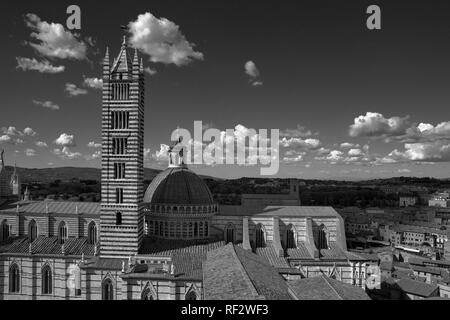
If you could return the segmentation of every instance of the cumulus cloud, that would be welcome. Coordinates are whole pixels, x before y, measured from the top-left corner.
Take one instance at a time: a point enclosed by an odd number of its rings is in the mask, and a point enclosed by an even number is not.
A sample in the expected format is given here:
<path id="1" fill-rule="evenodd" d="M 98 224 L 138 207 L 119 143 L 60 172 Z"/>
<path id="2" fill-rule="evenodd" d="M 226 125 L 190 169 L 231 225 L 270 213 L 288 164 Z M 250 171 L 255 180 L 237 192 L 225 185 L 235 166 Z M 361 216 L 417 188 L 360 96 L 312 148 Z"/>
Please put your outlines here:
<path id="1" fill-rule="evenodd" d="M 70 135 L 65 133 L 62 134 L 53 142 L 57 145 L 65 147 L 72 147 L 76 146 L 74 135 Z"/>
<path id="2" fill-rule="evenodd" d="M 366 115 L 362 115 L 354 119 L 354 124 L 350 125 L 349 132 L 350 136 L 355 137 L 365 137 L 382 138 L 386 138 L 394 136 L 404 135 L 410 124 L 408 116 L 402 118 L 398 117 L 385 118 L 382 114 L 378 113 L 371 112 L 367 112 Z"/>
<path id="3" fill-rule="evenodd" d="M 157 161 L 160 162 L 166 162 L 169 160 L 169 156 L 168 152 L 170 148 L 171 147 L 165 144 L 161 144 L 160 147 L 160 149 L 156 151 L 154 155 L 152 155 L 152 158 Z"/>
<path id="4" fill-rule="evenodd" d="M 128 30 L 130 34 L 129 41 L 130 45 L 145 54 L 149 56 L 149 60 L 156 63 L 173 64 L 180 66 L 188 64 L 193 60 L 203 60 L 203 54 L 194 50 L 195 45 L 189 42 L 181 32 L 179 26 L 173 22 L 165 18 L 158 18 L 148 12 L 138 16 L 136 20 L 128 23 Z"/>
<path id="5" fill-rule="evenodd" d="M 13 138 L 10 136 L 6 134 L 1 136 L 0 137 L 0 144 L 6 143 L 14 145 L 21 144 L 25 143 L 24 142 L 22 139 L 18 138 Z"/>
<path id="6" fill-rule="evenodd" d="M 56 66 L 52 65 L 48 60 L 39 61 L 34 58 L 30 59 L 31 58 L 17 57 L 16 59 L 18 64 L 16 68 L 25 71 L 31 70 L 32 71 L 37 71 L 41 73 L 45 73 L 54 74 L 63 72 L 65 69 L 65 67 L 61 65 L 60 66 Z"/>
<path id="7" fill-rule="evenodd" d="M 46 142 L 42 141 L 37 141 L 36 144 L 36 146 L 41 147 L 48 147 L 48 144 Z"/>
<path id="8" fill-rule="evenodd" d="M 3 127 L 2 130 L 3 133 L 10 136 L 19 136 L 23 135 L 23 133 L 19 131 L 16 127 L 12 126 L 8 127 Z"/>
<path id="9" fill-rule="evenodd" d="M 157 70 L 153 69 L 149 68 L 151 67 L 146 67 L 144 70 L 145 72 L 151 76 L 155 75 L 156 73 L 157 75 Z"/>
<path id="10" fill-rule="evenodd" d="M 33 100 L 33 103 L 36 105 L 53 110 L 58 110 L 60 109 L 59 105 L 56 104 L 51 101 L 43 101 Z"/>
<path id="11" fill-rule="evenodd" d="M 380 160 L 383 163 L 414 162 L 443 162 L 450 161 L 450 142 L 440 141 L 434 141 L 436 142 L 417 143 L 405 144 L 405 151 L 400 151 L 396 149 L 387 156 Z"/>
<path id="12" fill-rule="evenodd" d="M 66 92 L 72 97 L 81 95 L 85 95 L 89 92 L 85 89 L 79 88 L 74 84 L 70 83 L 66 83 L 65 86 L 65 92 Z"/>
<path id="13" fill-rule="evenodd" d="M 89 142 L 87 146 L 90 148 L 100 148 L 102 145 L 99 143 L 95 143 L 94 141 L 90 141 L 92 142 Z"/>
<path id="14" fill-rule="evenodd" d="M 82 157 L 82 154 L 78 152 L 72 152 L 68 147 L 65 147 L 61 148 L 57 148 L 53 150 L 53 153 L 58 156 L 62 159 L 66 160 L 70 160 L 77 159 Z"/>
<path id="15" fill-rule="evenodd" d="M 62 24 L 44 22 L 36 14 L 28 13 L 25 18 L 26 25 L 32 30 L 31 37 L 33 41 L 26 42 L 43 56 L 51 58 L 67 59 L 82 60 L 86 58 L 87 46 L 85 42 L 80 39 L 79 35 L 74 34 L 69 31 L 66 31 Z"/>
<path id="16" fill-rule="evenodd" d="M 280 143 L 283 147 L 288 148 L 292 148 L 313 149 L 318 149 L 321 145 L 321 141 L 317 139 L 308 138 L 308 139 L 297 138 L 291 137 L 293 138 L 287 138 L 285 137 L 280 140 Z"/>
<path id="17" fill-rule="evenodd" d="M 0 143 L 13 143 L 13 139 L 9 136 L 7 135 L 3 135 L 1 136 L 0 137 Z"/>
<path id="18" fill-rule="evenodd" d="M 260 76 L 260 73 L 256 65 L 253 61 L 247 61 L 244 66 L 245 72 L 249 77 L 250 83 L 254 86 L 259 86 L 263 85 L 263 82 L 259 80 Z"/>
<path id="19" fill-rule="evenodd" d="M 36 151 L 34 149 L 28 148 L 25 151 L 25 155 L 28 157 L 33 157 L 37 155 Z"/>
<path id="20" fill-rule="evenodd" d="M 305 154 L 306 156 L 306 152 L 298 152 L 294 150 L 290 150 L 286 152 L 285 155 L 282 160 L 286 163 L 295 163 L 302 162 L 304 159 Z"/>
<path id="21" fill-rule="evenodd" d="M 291 137 L 299 137 L 304 138 L 312 136 L 314 134 L 310 131 L 312 130 L 307 130 L 304 126 L 298 125 L 297 126 L 297 127 L 293 129 L 287 129 L 280 132 L 280 134 L 281 136 L 290 138 Z"/>
<path id="22" fill-rule="evenodd" d="M 87 87 L 95 89 L 102 89 L 103 87 L 103 80 L 98 78 L 91 78 L 85 77 L 83 83 L 84 86 Z"/>
<path id="23" fill-rule="evenodd" d="M 359 148 L 360 146 L 359 144 L 355 144 L 346 142 L 345 143 L 341 143 L 340 146 L 341 149 L 348 149 Z"/>
<path id="24" fill-rule="evenodd" d="M 28 127 L 23 130 L 23 134 L 27 136 L 36 136 L 37 134 L 32 128 Z"/>

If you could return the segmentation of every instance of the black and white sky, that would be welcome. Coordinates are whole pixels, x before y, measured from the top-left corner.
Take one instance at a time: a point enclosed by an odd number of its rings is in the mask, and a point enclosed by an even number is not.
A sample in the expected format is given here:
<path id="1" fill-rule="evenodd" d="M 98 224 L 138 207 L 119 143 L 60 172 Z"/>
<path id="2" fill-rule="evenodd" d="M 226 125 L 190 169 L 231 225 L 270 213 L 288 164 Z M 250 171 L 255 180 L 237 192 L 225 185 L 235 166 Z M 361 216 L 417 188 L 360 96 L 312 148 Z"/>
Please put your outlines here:
<path id="1" fill-rule="evenodd" d="M 279 177 L 334 179 L 360 179 L 397 176 L 421 176 L 450 177 L 450 1 L 426 1 L 253 1 L 214 0 L 178 1 L 165 0 L 141 1 L 17 1 L 4 2 L 0 15 L 0 49 L 1 89 L 0 144 L 6 151 L 6 163 L 31 168 L 70 166 L 100 167 L 101 101 L 101 64 L 107 45 L 112 56 L 118 55 L 124 32 L 119 26 L 126 25 L 128 45 L 139 49 L 146 66 L 146 100 L 145 151 L 147 167 L 164 168 L 167 164 L 167 149 L 172 131 L 178 127 L 193 130 L 194 121 L 202 121 L 205 126 L 224 130 L 234 128 L 237 134 L 248 129 L 279 129 L 281 133 Z M 225 165 L 221 166 L 197 166 L 193 169 L 200 173 L 223 177 L 259 176 L 259 167 Z M 81 8 L 81 30 L 73 32 L 66 28 L 66 8 L 75 3 Z M 382 30 L 368 30 L 366 8 L 375 3 L 381 8 Z"/>

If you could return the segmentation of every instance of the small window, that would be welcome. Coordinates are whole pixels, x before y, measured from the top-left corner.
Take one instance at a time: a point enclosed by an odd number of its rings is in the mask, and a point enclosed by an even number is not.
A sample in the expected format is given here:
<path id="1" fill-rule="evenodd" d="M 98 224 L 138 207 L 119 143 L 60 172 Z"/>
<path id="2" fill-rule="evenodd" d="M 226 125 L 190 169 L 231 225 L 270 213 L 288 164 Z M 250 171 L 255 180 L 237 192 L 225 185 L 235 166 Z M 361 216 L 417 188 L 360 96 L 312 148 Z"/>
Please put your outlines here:
<path id="1" fill-rule="evenodd" d="M 286 248 L 288 249 L 292 248 L 296 248 L 295 233 L 292 225 L 289 225 L 286 231 Z"/>
<path id="2" fill-rule="evenodd" d="M 122 224 L 122 214 L 121 212 L 117 212 L 116 215 L 116 225 L 118 225 L 118 226 Z"/>
<path id="3" fill-rule="evenodd" d="M 256 227 L 255 234 L 255 242 L 256 248 L 266 247 L 265 240 L 265 233 L 261 224 L 260 224 Z"/>
<path id="4" fill-rule="evenodd" d="M 229 225 L 226 227 L 225 234 L 225 242 L 228 243 L 234 243 L 235 241 L 235 229 L 233 225 Z"/>
<path id="5" fill-rule="evenodd" d="M 96 225 L 94 221 L 92 221 L 88 226 L 88 243 L 91 244 L 96 244 L 97 242 L 97 229 Z"/>
<path id="6" fill-rule="evenodd" d="M 60 244 L 64 244 L 68 237 L 67 227 L 65 222 L 64 221 L 60 223 L 58 230 L 58 236 L 59 242 Z"/>
<path id="7" fill-rule="evenodd" d="M 124 200 L 123 195 L 124 191 L 123 188 L 117 188 L 116 191 L 116 204 L 123 204 Z"/>
<path id="8" fill-rule="evenodd" d="M 28 231 L 29 243 L 34 242 L 37 237 L 37 225 L 35 221 L 36 220 L 31 220 L 28 227 Z"/>
<path id="9" fill-rule="evenodd" d="M 52 272 L 50 266 L 46 265 L 42 270 L 42 287 L 41 285 L 42 290 L 42 294 L 52 294 Z"/>
<path id="10" fill-rule="evenodd" d="M 16 265 L 18 264 L 14 264 L 10 267 L 9 272 L 9 292 L 12 293 L 19 293 L 20 291 L 20 280 L 19 267 Z"/>
<path id="11" fill-rule="evenodd" d="M 4 220 L 1 225 L 1 230 L 0 228 L 1 234 L 1 238 L 0 236 L 1 241 L 4 241 L 8 239 L 10 235 L 10 228 L 6 220 Z"/>
<path id="12" fill-rule="evenodd" d="M 107 279 L 103 281 L 102 288 L 102 299 L 105 300 L 113 300 L 113 284 L 111 280 L 109 279 Z"/>

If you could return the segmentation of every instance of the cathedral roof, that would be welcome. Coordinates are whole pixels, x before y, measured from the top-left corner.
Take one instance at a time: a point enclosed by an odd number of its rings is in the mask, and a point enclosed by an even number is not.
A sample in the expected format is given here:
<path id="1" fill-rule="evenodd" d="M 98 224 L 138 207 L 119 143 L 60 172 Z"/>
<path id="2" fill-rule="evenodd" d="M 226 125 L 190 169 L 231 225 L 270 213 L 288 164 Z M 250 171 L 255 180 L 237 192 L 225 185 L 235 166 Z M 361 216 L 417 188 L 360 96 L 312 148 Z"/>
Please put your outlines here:
<path id="1" fill-rule="evenodd" d="M 173 167 L 167 169 L 156 176 L 147 188 L 144 199 L 144 203 L 159 204 L 197 205 L 210 205 L 214 204 L 214 199 L 206 183 L 196 174 L 185 167 Z"/>
<path id="2" fill-rule="evenodd" d="M 31 244 L 31 251 L 33 255 L 52 255 L 63 256 L 62 251 L 62 246 L 59 242 L 57 237 L 38 236 Z M 79 256 L 84 255 L 93 257 L 95 249 L 94 250 L 95 245 L 89 244 L 87 238 L 72 238 L 70 237 L 65 240 L 64 247 L 64 256 Z M 28 255 L 30 252 L 30 243 L 28 237 L 19 237 L 10 240 L 7 242 L 0 245 L 0 254 L 4 253 L 11 254 L 24 254 Z"/>
<path id="3" fill-rule="evenodd" d="M 11 203 L 5 205 L 0 208 L 0 212 L 16 212 L 18 207 L 20 213 L 41 214 L 51 213 L 58 214 L 87 214 L 100 215 L 101 204 L 96 202 L 81 202 L 59 201 L 47 201 L 22 201 Z"/>
<path id="4" fill-rule="evenodd" d="M 291 288 L 298 300 L 370 300 L 370 299 L 363 289 L 357 287 L 322 275 L 317 277 L 307 278 L 294 281 L 289 281 L 289 287 Z"/>
<path id="5" fill-rule="evenodd" d="M 262 258 L 253 253 L 231 244 L 230 244 L 208 253 L 208 257 L 203 266 L 204 294 L 206 300 L 250 300 L 257 299 L 280 300 L 292 300 L 287 284 L 280 274 Z"/>

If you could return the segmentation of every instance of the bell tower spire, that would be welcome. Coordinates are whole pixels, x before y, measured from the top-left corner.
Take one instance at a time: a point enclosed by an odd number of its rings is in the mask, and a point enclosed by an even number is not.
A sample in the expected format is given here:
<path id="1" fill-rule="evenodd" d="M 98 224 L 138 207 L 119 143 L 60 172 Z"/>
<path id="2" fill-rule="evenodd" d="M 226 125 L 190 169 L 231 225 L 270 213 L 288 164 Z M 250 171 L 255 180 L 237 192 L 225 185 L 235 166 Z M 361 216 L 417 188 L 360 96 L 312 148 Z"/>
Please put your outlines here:
<path id="1" fill-rule="evenodd" d="M 144 214 L 143 210 L 144 178 L 143 157 L 144 133 L 144 75 L 139 72 L 139 67 L 137 51 L 134 52 L 133 61 L 125 34 L 123 40 L 119 54 L 110 68 L 108 51 L 104 59 L 102 122 L 102 185 L 100 231 L 100 256 L 108 258 L 124 258 L 137 254 L 143 237 L 144 229 Z"/>

